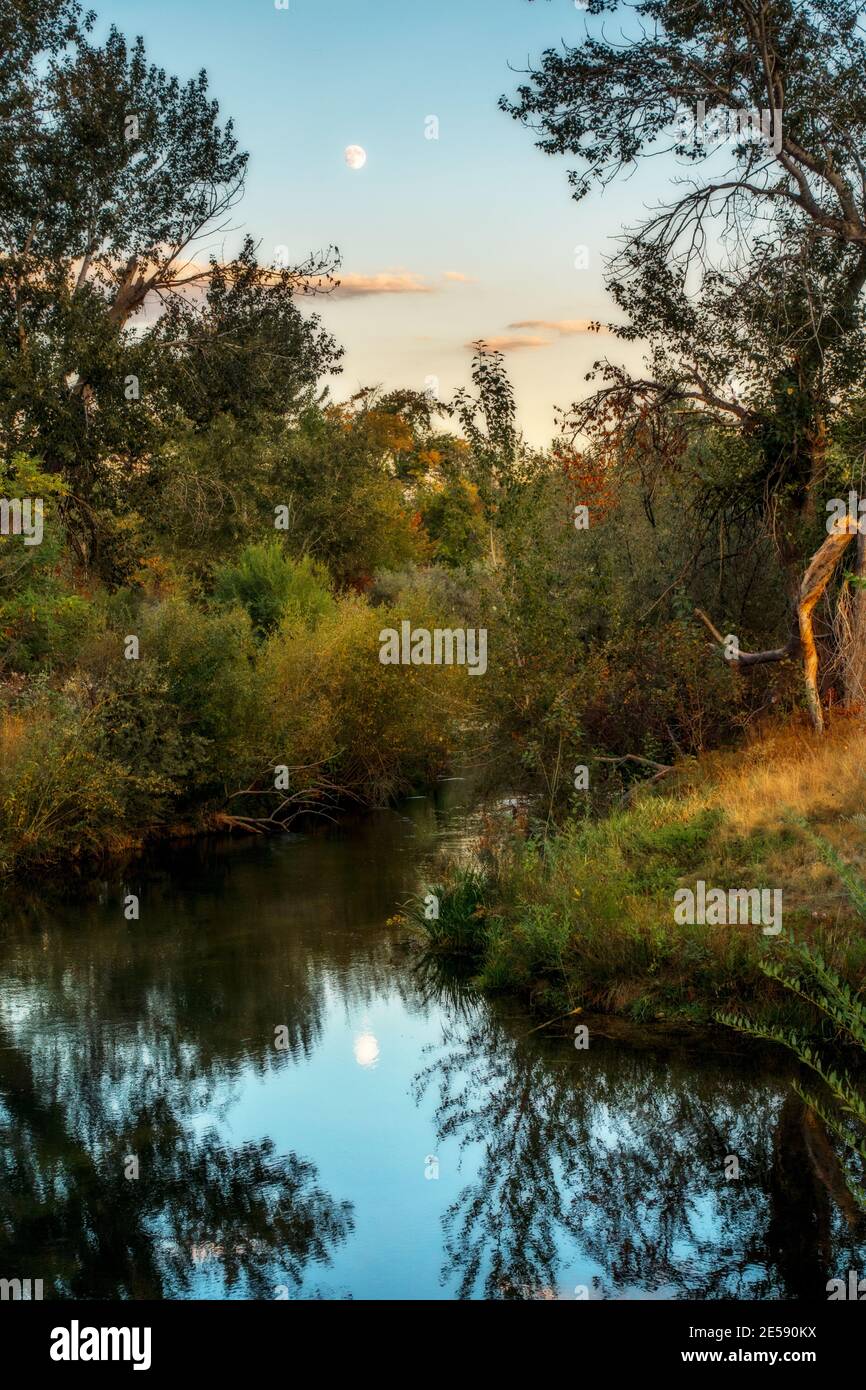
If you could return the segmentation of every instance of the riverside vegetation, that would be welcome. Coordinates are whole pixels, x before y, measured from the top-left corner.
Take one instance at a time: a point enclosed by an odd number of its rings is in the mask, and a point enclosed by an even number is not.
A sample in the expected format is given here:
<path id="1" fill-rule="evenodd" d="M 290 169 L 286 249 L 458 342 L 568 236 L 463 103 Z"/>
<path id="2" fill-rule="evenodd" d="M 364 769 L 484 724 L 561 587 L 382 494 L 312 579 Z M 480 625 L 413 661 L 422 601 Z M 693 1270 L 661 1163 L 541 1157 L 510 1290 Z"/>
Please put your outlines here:
<path id="1" fill-rule="evenodd" d="M 263 260 L 251 238 L 230 258 L 190 267 L 189 246 L 240 198 L 248 161 L 201 79 L 177 84 L 114 30 L 98 45 L 76 3 L 18 0 L 0 20 L 0 114 L 0 162 L 0 497 L 43 500 L 44 535 L 37 546 L 7 528 L 0 538 L 0 872 L 5 878 L 92 861 L 161 836 L 215 829 L 267 833 L 350 804 L 381 805 L 471 760 L 493 784 L 527 793 L 529 811 L 484 843 L 479 864 L 443 882 L 434 945 L 469 952 L 482 985 L 516 988 L 549 1013 L 581 1006 L 694 1019 L 777 992 L 760 968 L 768 945 L 753 928 L 674 927 L 672 893 L 690 882 L 782 887 L 787 927 L 802 931 L 853 989 L 863 985 L 862 930 L 804 820 L 852 867 L 862 870 L 866 553 L 860 538 L 846 561 L 825 522 L 861 483 L 866 444 L 862 239 L 852 155 L 866 128 L 846 84 L 865 57 L 834 0 L 832 30 L 779 17 L 771 40 L 809 80 L 784 113 L 807 156 L 811 203 L 777 194 L 761 237 L 744 236 L 723 266 L 703 267 L 693 288 L 678 240 L 636 233 L 607 277 L 621 319 L 611 332 L 648 343 L 650 378 L 600 361 L 592 393 L 564 415 L 548 449 L 525 443 L 502 356 L 478 343 L 469 387 L 442 399 L 414 389 L 366 389 L 338 404 L 324 386 L 343 356 L 314 307 L 340 275 L 334 247 L 290 267 Z M 524 124 L 541 123 L 544 148 L 582 156 L 590 90 L 611 176 L 625 145 L 638 158 L 653 129 L 619 140 L 652 89 L 680 99 L 676 7 L 655 3 L 671 47 L 640 39 L 624 90 L 606 45 L 549 56 L 507 110 Z M 465 667 L 382 664 L 380 633 L 412 627 L 486 631 L 486 672 L 474 680 Z M 697 4 L 694 35 L 710 72 L 756 40 L 738 13 Z M 763 197 L 751 177 L 754 145 L 734 151 L 743 200 Z M 776 106 L 758 89 L 731 94 L 736 110 Z"/>
<path id="2" fill-rule="evenodd" d="M 430 887 L 439 900 L 438 920 L 426 922 L 420 897 L 410 914 L 425 929 L 434 950 L 463 957 L 485 987 L 519 989 L 546 1015 L 563 1014 L 575 1006 L 626 1014 L 639 1021 L 659 1019 L 707 1022 L 719 1008 L 784 1001 L 768 984 L 764 966 L 779 953 L 777 943 L 752 924 L 680 924 L 674 918 L 675 889 L 701 879 L 725 889 L 770 883 L 782 888 L 785 939 L 794 934 L 811 943 L 842 976 L 859 988 L 866 962 L 866 943 L 862 930 L 864 900 L 853 875 L 863 867 L 863 733 L 857 721 L 841 723 L 821 741 L 804 728 L 767 731 L 736 750 L 711 753 L 677 767 L 664 792 L 641 791 L 626 805 L 599 817 L 571 818 L 554 836 L 494 828 L 474 866 L 456 865 L 443 881 Z"/>

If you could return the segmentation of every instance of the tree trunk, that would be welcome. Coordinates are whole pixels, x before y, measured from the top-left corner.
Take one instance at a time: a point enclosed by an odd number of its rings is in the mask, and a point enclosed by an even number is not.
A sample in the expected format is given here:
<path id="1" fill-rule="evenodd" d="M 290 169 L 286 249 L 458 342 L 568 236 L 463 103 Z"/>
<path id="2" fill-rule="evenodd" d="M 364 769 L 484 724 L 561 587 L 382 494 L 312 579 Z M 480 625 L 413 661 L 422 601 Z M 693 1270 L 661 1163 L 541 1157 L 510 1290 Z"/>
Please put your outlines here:
<path id="1" fill-rule="evenodd" d="M 818 681 L 819 662 L 813 627 L 814 609 L 825 591 L 841 555 L 854 536 L 859 534 L 858 519 L 847 515 L 843 520 L 835 522 L 831 533 L 813 557 L 801 584 L 798 612 L 807 701 L 813 726 L 817 732 L 824 732 L 825 725 Z"/>
<path id="2" fill-rule="evenodd" d="M 842 675 L 846 705 L 866 707 L 866 535 L 857 533 L 857 555 L 854 570 L 855 576 L 863 581 L 862 585 L 852 585 L 844 625 L 845 646 L 843 653 L 843 670 Z"/>
<path id="3" fill-rule="evenodd" d="M 864 538 L 860 536 L 858 518 L 848 515 L 835 522 L 829 535 L 813 557 L 800 584 L 796 606 L 796 626 L 785 646 L 761 652 L 741 652 L 729 662 L 741 669 L 756 665 L 786 660 L 801 652 L 803 659 L 807 702 L 813 726 L 817 732 L 823 732 L 825 727 L 823 711 L 819 688 L 819 658 L 814 632 L 814 611 L 828 585 L 843 552 L 854 536 L 858 535 L 858 552 L 866 558 L 860 547 Z M 866 603 L 861 603 L 857 611 L 862 624 L 856 649 L 866 667 Z M 726 646 L 726 639 L 702 610 L 696 608 L 695 613 L 722 646 Z M 858 590 L 859 598 L 866 598 L 866 591 Z M 855 644 L 846 642 L 846 648 Z"/>

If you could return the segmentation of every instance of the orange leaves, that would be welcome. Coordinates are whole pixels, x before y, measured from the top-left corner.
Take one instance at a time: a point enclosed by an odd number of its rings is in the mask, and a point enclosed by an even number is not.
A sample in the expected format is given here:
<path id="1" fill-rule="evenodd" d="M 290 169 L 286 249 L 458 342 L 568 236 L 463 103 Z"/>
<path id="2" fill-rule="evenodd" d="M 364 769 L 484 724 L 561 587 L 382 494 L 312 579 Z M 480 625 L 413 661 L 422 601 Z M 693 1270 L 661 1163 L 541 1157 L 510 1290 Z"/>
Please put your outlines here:
<path id="1" fill-rule="evenodd" d="M 615 507 L 617 499 L 612 486 L 611 473 L 606 457 L 571 450 L 560 444 L 554 446 L 554 455 L 562 468 L 564 474 L 574 488 L 574 496 L 577 502 L 588 507 L 592 524 L 597 525 Z"/>

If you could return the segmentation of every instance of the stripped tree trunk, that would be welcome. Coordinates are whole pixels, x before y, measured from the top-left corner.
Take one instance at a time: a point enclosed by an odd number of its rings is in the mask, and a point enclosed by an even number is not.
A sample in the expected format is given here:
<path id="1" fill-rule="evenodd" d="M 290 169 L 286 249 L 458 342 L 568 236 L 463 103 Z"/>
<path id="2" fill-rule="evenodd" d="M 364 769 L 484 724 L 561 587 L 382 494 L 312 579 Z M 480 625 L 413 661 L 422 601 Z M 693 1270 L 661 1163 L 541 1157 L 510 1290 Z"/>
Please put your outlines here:
<path id="1" fill-rule="evenodd" d="M 824 732 L 825 725 L 818 680 L 819 661 L 814 632 L 814 610 L 826 589 L 842 554 L 854 536 L 858 536 L 858 553 L 866 559 L 866 551 L 859 550 L 864 540 L 859 531 L 858 518 L 849 515 L 834 523 L 830 534 L 812 558 L 800 585 L 797 601 L 796 626 L 785 646 L 767 651 L 748 653 L 740 651 L 730 664 L 743 669 L 759 664 L 782 661 L 801 653 L 803 658 L 807 702 L 813 726 L 819 732 Z M 860 622 L 858 650 L 863 651 L 863 661 L 866 666 L 866 602 L 857 609 Z M 697 608 L 695 612 L 721 646 L 726 646 L 726 640 L 703 611 Z"/>
<path id="2" fill-rule="evenodd" d="M 859 530 L 857 518 L 847 516 L 840 521 L 835 522 L 831 533 L 813 557 L 801 584 L 798 610 L 799 626 L 804 668 L 807 701 L 813 725 L 817 732 L 824 732 L 825 725 L 818 684 L 818 655 L 813 626 L 814 609 L 825 591 L 842 553 Z"/>

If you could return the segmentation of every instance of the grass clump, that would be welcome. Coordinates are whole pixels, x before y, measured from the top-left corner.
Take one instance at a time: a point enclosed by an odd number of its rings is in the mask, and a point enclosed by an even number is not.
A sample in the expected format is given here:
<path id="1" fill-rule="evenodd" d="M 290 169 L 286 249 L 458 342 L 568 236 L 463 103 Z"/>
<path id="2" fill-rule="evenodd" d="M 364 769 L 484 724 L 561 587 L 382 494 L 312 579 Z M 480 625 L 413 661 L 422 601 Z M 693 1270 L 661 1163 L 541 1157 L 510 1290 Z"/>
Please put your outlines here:
<path id="1" fill-rule="evenodd" d="M 490 877 L 479 868 L 460 866 L 455 869 L 448 882 L 436 884 L 413 898 L 406 908 L 406 916 L 409 922 L 421 932 L 429 949 L 450 955 L 478 957 L 486 950 L 489 931 L 487 899 L 490 891 Z"/>
<path id="2" fill-rule="evenodd" d="M 637 1018 L 710 1022 L 717 1010 L 739 1010 L 744 1003 L 760 1003 L 774 1026 L 782 1026 L 809 1006 L 780 986 L 771 969 L 784 939 L 764 934 L 759 923 L 681 924 L 674 919 L 674 892 L 703 880 L 708 887 L 782 889 L 786 930 L 795 929 L 849 988 L 861 983 L 866 965 L 866 942 L 862 928 L 866 897 L 860 876 L 865 842 L 858 812 L 863 800 L 866 735 L 861 725 L 842 723 L 821 741 L 802 731 L 772 732 L 737 752 L 689 762 L 666 785 L 665 795 L 643 793 L 604 819 L 575 821 L 550 838 L 524 839 L 513 832 L 493 837 L 481 850 L 489 863 L 484 929 L 475 945 L 479 983 L 486 988 L 514 990 L 546 1006 L 557 996 L 579 1005 Z"/>

